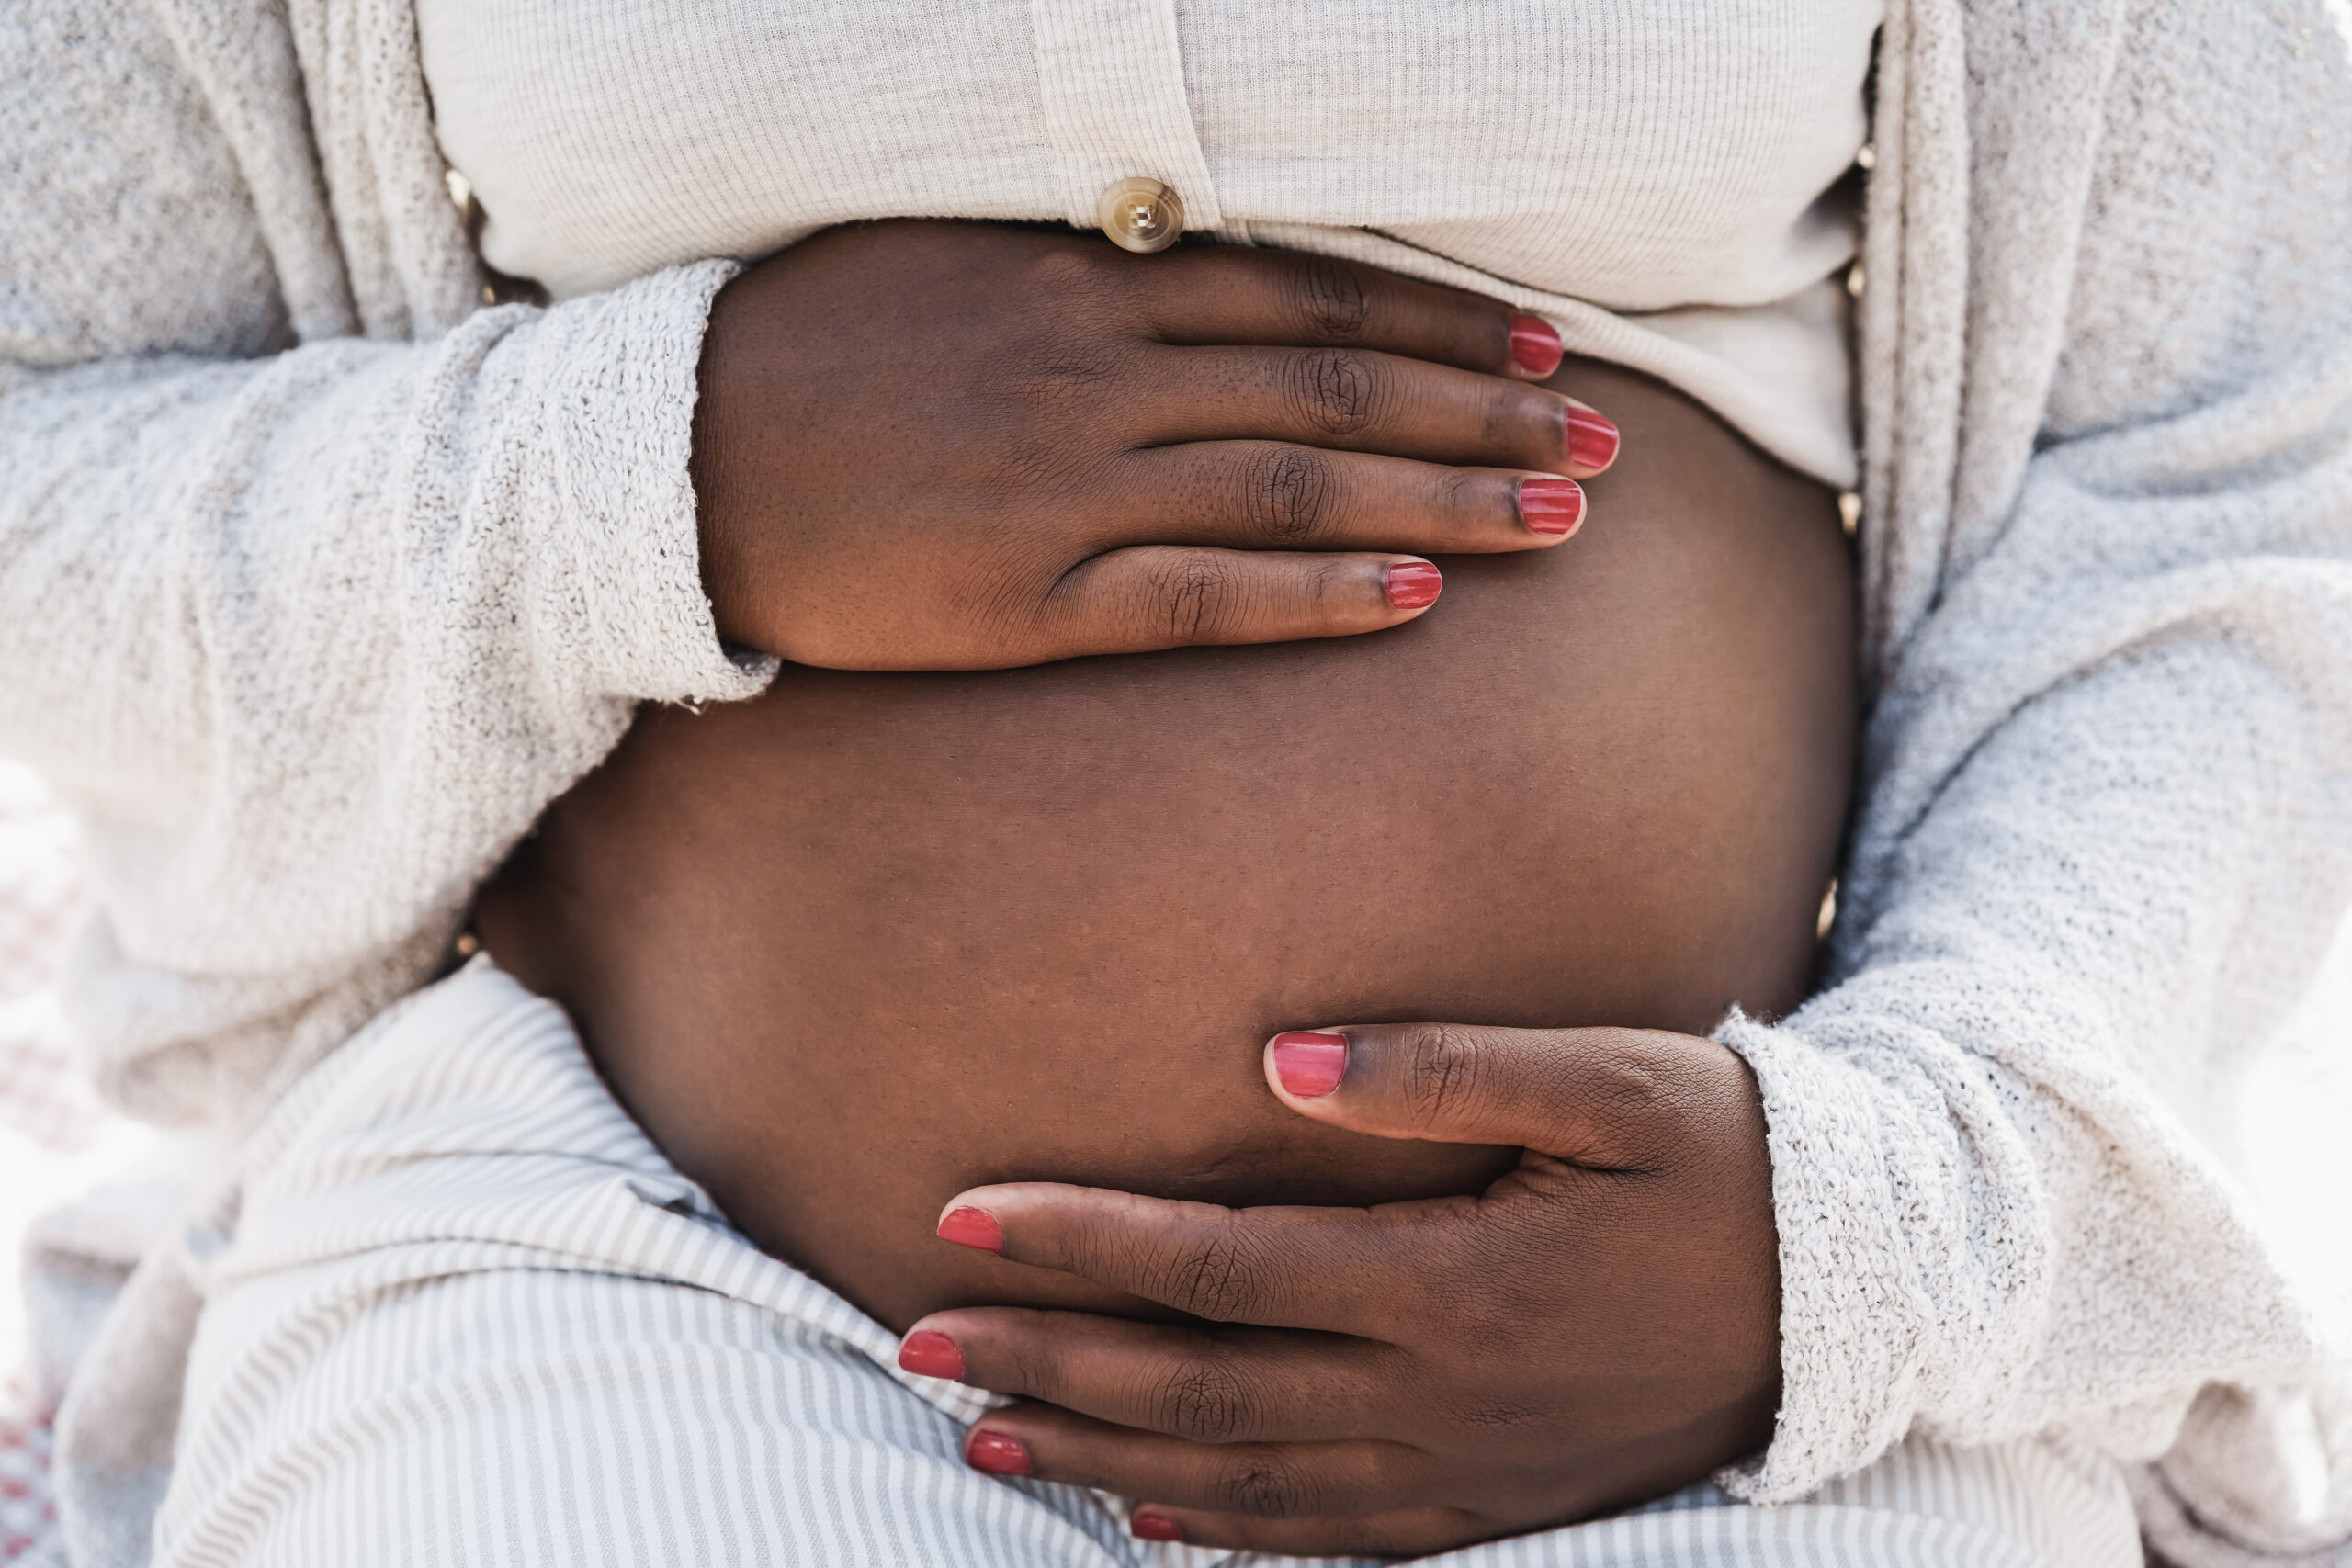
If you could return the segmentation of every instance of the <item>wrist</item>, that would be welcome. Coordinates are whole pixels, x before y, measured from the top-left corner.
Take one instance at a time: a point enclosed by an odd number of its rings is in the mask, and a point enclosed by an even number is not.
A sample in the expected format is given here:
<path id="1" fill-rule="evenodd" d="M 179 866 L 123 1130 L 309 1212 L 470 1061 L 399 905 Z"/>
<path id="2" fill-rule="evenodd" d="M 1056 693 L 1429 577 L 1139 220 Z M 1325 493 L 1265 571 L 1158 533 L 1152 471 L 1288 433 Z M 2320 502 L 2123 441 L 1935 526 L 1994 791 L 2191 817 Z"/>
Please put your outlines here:
<path id="1" fill-rule="evenodd" d="M 752 367 L 742 340 L 743 279 L 738 276 L 721 288 L 710 304 L 698 358 L 687 468 L 694 511 L 697 571 L 718 637 L 723 644 L 774 653 L 775 641 L 758 617 L 757 576 L 747 548 L 755 532 L 748 513 L 758 487 L 743 470 L 757 444 L 748 411 L 759 405 Z"/>
<path id="2" fill-rule="evenodd" d="M 543 570 L 565 585 L 550 603 L 548 637 L 574 645 L 564 661 L 591 694 L 633 701 L 726 700 L 754 694 L 770 672 L 725 654 L 700 573 L 698 508 L 690 478 L 692 423 L 697 410 L 697 356 L 712 298 L 733 270 L 730 263 L 704 263 L 663 270 L 613 291 L 558 305 L 543 320 L 549 382 L 534 400 L 541 421 L 529 446 L 545 469 L 527 483 L 560 502 Z"/>

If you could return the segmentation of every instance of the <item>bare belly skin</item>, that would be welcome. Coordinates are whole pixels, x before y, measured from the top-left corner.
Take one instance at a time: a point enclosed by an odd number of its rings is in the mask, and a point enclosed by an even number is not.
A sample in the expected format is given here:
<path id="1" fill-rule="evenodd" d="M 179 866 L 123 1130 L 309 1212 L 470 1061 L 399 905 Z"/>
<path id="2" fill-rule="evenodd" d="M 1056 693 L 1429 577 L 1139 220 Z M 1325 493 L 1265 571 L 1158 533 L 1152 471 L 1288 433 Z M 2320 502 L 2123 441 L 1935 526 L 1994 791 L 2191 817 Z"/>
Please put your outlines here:
<path id="1" fill-rule="evenodd" d="M 1733 1002 L 1769 1015 L 1802 999 L 1846 807 L 1854 723 L 1849 559 L 1830 492 L 1768 461 L 1691 401 L 1632 373 L 1572 360 L 1554 384 L 1605 410 L 1625 432 L 1618 467 L 1590 485 L 1592 517 L 1564 547 L 1523 556 L 1443 558 L 1444 596 L 1422 620 L 1368 637 L 1080 661 L 981 674 L 856 674 L 787 668 L 765 699 L 701 714 L 649 709 L 616 756 L 561 801 L 481 903 L 477 927 L 506 966 L 569 1008 L 623 1103 L 758 1245 L 803 1267 L 894 1328 L 940 1306 L 983 1302 L 1145 1309 L 1093 1286 L 937 1242 L 931 1228 L 945 1199 L 976 1183 L 1046 1179 L 1226 1202 L 1358 1203 L 1479 1189 L 1516 1151 L 1373 1140 L 1303 1121 L 1264 1090 L 1260 1049 L 1280 1029 L 1417 1019 L 1517 1025 L 1630 1024 L 1705 1032 Z"/>

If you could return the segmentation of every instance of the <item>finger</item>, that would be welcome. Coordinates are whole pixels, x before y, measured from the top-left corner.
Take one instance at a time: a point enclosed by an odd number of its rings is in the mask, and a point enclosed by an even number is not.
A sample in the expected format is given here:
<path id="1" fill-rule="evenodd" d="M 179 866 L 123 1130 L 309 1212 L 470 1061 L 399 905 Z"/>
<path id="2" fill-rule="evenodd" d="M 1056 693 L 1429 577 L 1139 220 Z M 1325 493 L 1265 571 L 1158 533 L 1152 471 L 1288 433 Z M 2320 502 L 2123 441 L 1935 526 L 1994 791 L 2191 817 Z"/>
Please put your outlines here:
<path id="1" fill-rule="evenodd" d="M 1182 1508 L 1152 1501 L 1137 1505 L 1130 1517 L 1130 1532 L 1138 1539 L 1179 1542 L 1216 1549 L 1302 1558 L 1370 1557 L 1386 1559 L 1418 1559 L 1509 1532 L 1464 1510 L 1436 1506 L 1390 1509 L 1361 1515 L 1274 1519 Z"/>
<path id="2" fill-rule="evenodd" d="M 1123 1427 L 1202 1442 L 1325 1441 L 1372 1436 L 1380 1427 L 1372 1415 L 1383 1360 L 1398 1358 L 1395 1349 L 1343 1336 L 1252 1328 L 1204 1328 L 1149 1324 L 1079 1313 L 990 1307 L 953 1309 L 933 1314 L 914 1325 L 904 1340 L 899 1364 L 907 1370 L 1046 1403 Z"/>
<path id="3" fill-rule="evenodd" d="M 971 1188 L 949 1201 L 938 1227 L 943 1238 L 1000 1253 L 1008 1260 L 1077 1275 L 1216 1323 L 1324 1330 L 1387 1341 L 1427 1317 L 1429 1281 L 1444 1280 L 1459 1260 L 1476 1200 L 1442 1198 L 1363 1208 L 1273 1206 L 1237 1209 L 1056 1183 L 1019 1183 Z"/>
<path id="4" fill-rule="evenodd" d="M 1268 1084 L 1286 1104 L 1315 1120 L 1380 1136 L 1459 1143 L 1520 1145 L 1584 1166 L 1629 1170 L 1657 1165 L 1678 1145 L 1685 1131 L 1719 1122 L 1728 1098 L 1754 1099 L 1747 1069 L 1735 1054 L 1705 1039 L 1664 1032 L 1622 1029 L 1518 1030 L 1440 1024 L 1396 1024 L 1287 1032 L 1269 1041 L 1262 1062 Z"/>
<path id="5" fill-rule="evenodd" d="M 1063 650 L 1057 657 L 1155 650 L 1178 647 L 1235 645 L 1359 635 L 1411 621 L 1435 603 L 1442 585 L 1439 569 L 1424 559 L 1383 554 L 1298 553 L 1154 545 L 1125 547 L 1091 558 L 1066 572 L 1047 593 L 1046 637 Z"/>
<path id="6" fill-rule="evenodd" d="M 1486 553 L 1549 547 L 1568 538 L 1583 521 L 1587 498 L 1577 481 L 1558 474 L 1446 466 L 1277 442 L 1235 441 L 1190 443 L 1132 453 L 1125 461 L 1119 509 L 1132 520 L 1114 536 L 1119 543 L 1158 543 L 1289 550 L 1387 550 L 1445 553 Z"/>
<path id="7" fill-rule="evenodd" d="M 1489 299 L 1332 257 L 1287 251 L 1204 247 L 1176 252 L 1133 270 L 1148 321 L 1157 335 L 1169 343 L 1364 347 L 1497 375 L 1540 380 L 1555 371 L 1563 356 L 1559 335 L 1548 323 Z"/>
<path id="8" fill-rule="evenodd" d="M 1484 464 L 1590 477 L 1612 462 L 1619 444 L 1615 424 L 1590 408 L 1546 388 L 1387 354 L 1354 348 L 1291 349 L 1213 346 L 1150 350 L 1144 378 L 1152 392 L 1134 404 L 1129 423 L 1137 441 L 1150 444 L 1265 438 L 1453 464 Z"/>
<path id="9" fill-rule="evenodd" d="M 966 1436 L 966 1461 L 980 1470 L 1159 1499 L 1178 1506 L 1273 1519 L 1353 1513 L 1418 1502 L 1430 1472 L 1428 1458 L 1402 1444 L 1374 1441 L 1300 1444 L 1201 1443 L 1123 1427 L 1032 1402 L 987 1414 Z"/>

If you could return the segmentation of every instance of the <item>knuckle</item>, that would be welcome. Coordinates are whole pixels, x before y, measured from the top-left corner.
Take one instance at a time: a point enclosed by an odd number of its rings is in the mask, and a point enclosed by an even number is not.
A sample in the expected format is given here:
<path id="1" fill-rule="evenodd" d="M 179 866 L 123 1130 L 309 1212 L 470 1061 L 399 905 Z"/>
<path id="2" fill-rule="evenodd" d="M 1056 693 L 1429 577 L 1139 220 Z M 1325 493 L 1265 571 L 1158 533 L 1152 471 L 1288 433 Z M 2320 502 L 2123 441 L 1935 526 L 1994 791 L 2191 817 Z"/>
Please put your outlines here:
<path id="1" fill-rule="evenodd" d="M 1296 1467 L 1270 1450 L 1243 1449 L 1223 1459 L 1211 1486 L 1214 1506 L 1219 1511 L 1272 1518 L 1290 1518 L 1308 1513 L 1309 1487 Z"/>
<path id="2" fill-rule="evenodd" d="M 1019 297 L 1028 299 L 1051 301 L 1065 317 L 1076 309 L 1113 307 L 1127 296 L 1134 273 L 1118 265 L 1119 257 L 1105 254 L 1111 247 L 1091 244 L 1048 245 L 1030 257 Z"/>
<path id="3" fill-rule="evenodd" d="M 1325 534 L 1332 510 L 1334 482 L 1329 461 L 1312 448 L 1279 446 L 1261 448 L 1250 457 L 1244 485 L 1250 531 L 1277 547 L 1295 548 L 1309 545 Z"/>
<path id="4" fill-rule="evenodd" d="M 1493 451 L 1516 450 L 1531 457 L 1561 453 L 1566 432 L 1567 398 L 1540 387 L 1489 378 L 1463 406 L 1464 414 L 1475 414 L 1478 422 L 1480 443 Z"/>
<path id="5" fill-rule="evenodd" d="M 1035 348 L 1026 360 L 1014 384 L 1024 402 L 1040 411 L 1098 407 L 1108 391 L 1125 378 L 1129 367 L 1130 345 L 1108 338 L 1080 335 L 1058 337 Z"/>
<path id="6" fill-rule="evenodd" d="M 1169 637 L 1179 646 L 1214 639 L 1229 630 L 1237 617 L 1243 590 L 1236 566 L 1221 556 L 1203 553 L 1186 553 L 1154 569 L 1149 586 Z"/>
<path id="7" fill-rule="evenodd" d="M 1652 1127 L 1677 1113 L 1683 1100 L 1683 1082 L 1672 1065 L 1647 1049 L 1640 1034 L 1630 1032 L 1608 1037 L 1589 1064 L 1580 1089 L 1600 1121 L 1629 1127 Z"/>
<path id="8" fill-rule="evenodd" d="M 1170 1262 L 1166 1299 L 1212 1322 L 1241 1321 L 1263 1297 L 1263 1266 L 1237 1245 L 1229 1234 L 1217 1233 L 1182 1251 Z"/>
<path id="9" fill-rule="evenodd" d="M 1371 359 L 1362 353 L 1342 348 L 1304 352 L 1292 361 L 1290 397 L 1305 420 L 1317 429 L 1334 436 L 1351 436 L 1363 431 L 1375 417 L 1380 398 L 1379 378 Z"/>
<path id="10" fill-rule="evenodd" d="M 1523 1346 L 1529 1343 L 1540 1320 L 1540 1310 L 1514 1277 L 1510 1281 L 1492 1277 L 1485 1270 L 1455 1270 L 1442 1310 L 1452 1332 L 1464 1344 Z M 1529 1269 L 1540 1280 L 1549 1279 L 1553 1270 L 1544 1269 L 1541 1258 L 1529 1258 Z"/>
<path id="11" fill-rule="evenodd" d="M 1329 256 L 1309 255 L 1295 265 L 1293 274 L 1294 306 L 1307 333 L 1318 340 L 1351 344 L 1363 336 L 1370 321 L 1371 300 L 1361 276 L 1350 265 Z"/>
<path id="12" fill-rule="evenodd" d="M 1434 514 L 1464 528 L 1492 522 L 1496 513 L 1495 502 L 1487 481 L 1470 470 L 1457 468 L 1442 468 L 1434 481 L 1431 507 Z"/>
<path id="13" fill-rule="evenodd" d="M 1487 388 L 1480 412 L 1480 437 L 1488 445 L 1501 446 L 1534 440 L 1555 432 L 1565 438 L 1566 399 L 1526 386 L 1507 383 Z"/>
<path id="14" fill-rule="evenodd" d="M 1448 1413 L 1452 1422 L 1466 1430 L 1489 1434 L 1511 1434 L 1543 1429 L 1553 1422 L 1554 1413 L 1535 1404 L 1496 1397 L 1459 1404 Z"/>
<path id="15" fill-rule="evenodd" d="M 1341 558 L 1320 553 L 1305 561 L 1298 583 L 1301 604 L 1322 624 L 1343 624 L 1354 614 L 1362 596 L 1363 582 L 1354 567 Z"/>
<path id="16" fill-rule="evenodd" d="M 1216 1443 L 1229 1442 L 1242 1436 L 1250 1424 L 1252 1403 L 1246 1386 L 1230 1368 L 1210 1359 L 1187 1363 L 1170 1377 L 1159 1394 L 1159 1414 L 1163 1430 L 1193 1441 Z"/>
<path id="17" fill-rule="evenodd" d="M 1058 1348 L 1042 1337 L 1023 1334 L 1008 1337 L 1007 1340 L 994 1348 L 997 1365 L 991 1391 L 1054 1401 L 1064 1391 L 1063 1361 Z"/>
<path id="18" fill-rule="evenodd" d="M 1072 443 L 1052 439 L 1049 433 L 1035 430 L 1032 429 L 984 444 L 957 457 L 954 479 L 997 516 L 1016 516 L 1041 500 L 1050 502 L 1081 492 L 1091 477 L 1084 465 L 1082 451 Z M 1043 534 L 1043 517 L 1023 518 L 1035 534 Z"/>
<path id="19" fill-rule="evenodd" d="M 1415 1124 L 1426 1128 L 1443 1124 L 1477 1094 L 1485 1057 L 1476 1032 L 1448 1025 L 1425 1025 L 1409 1030 L 1406 1038 L 1400 1086 L 1408 1111 Z"/>

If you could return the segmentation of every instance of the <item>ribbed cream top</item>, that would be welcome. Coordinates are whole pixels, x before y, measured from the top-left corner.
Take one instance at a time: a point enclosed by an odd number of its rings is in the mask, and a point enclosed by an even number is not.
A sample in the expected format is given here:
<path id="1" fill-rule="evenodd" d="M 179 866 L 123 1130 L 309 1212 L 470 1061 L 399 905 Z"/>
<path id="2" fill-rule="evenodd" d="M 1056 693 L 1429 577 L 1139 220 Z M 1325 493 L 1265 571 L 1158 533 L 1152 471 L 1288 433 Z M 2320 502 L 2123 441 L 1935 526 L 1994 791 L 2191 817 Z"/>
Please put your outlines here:
<path id="1" fill-rule="evenodd" d="M 1866 137 L 1863 85 L 1883 0 L 1496 0 L 1346 6 L 1299 0 L 725 0 L 689 10 L 637 0 L 419 0 L 420 38 L 442 146 L 484 207 L 483 254 L 493 265 L 571 298 L 699 256 L 759 257 L 831 223 L 894 215 L 1066 220 L 1091 229 L 1104 186 L 1140 174 L 1175 186 L 1194 231 L 1350 255 L 1495 295 L 1553 318 L 1574 350 L 1633 365 L 1684 388 L 1786 462 L 1841 487 L 1855 481 L 1844 287 L 1857 229 L 1843 175 Z"/>

